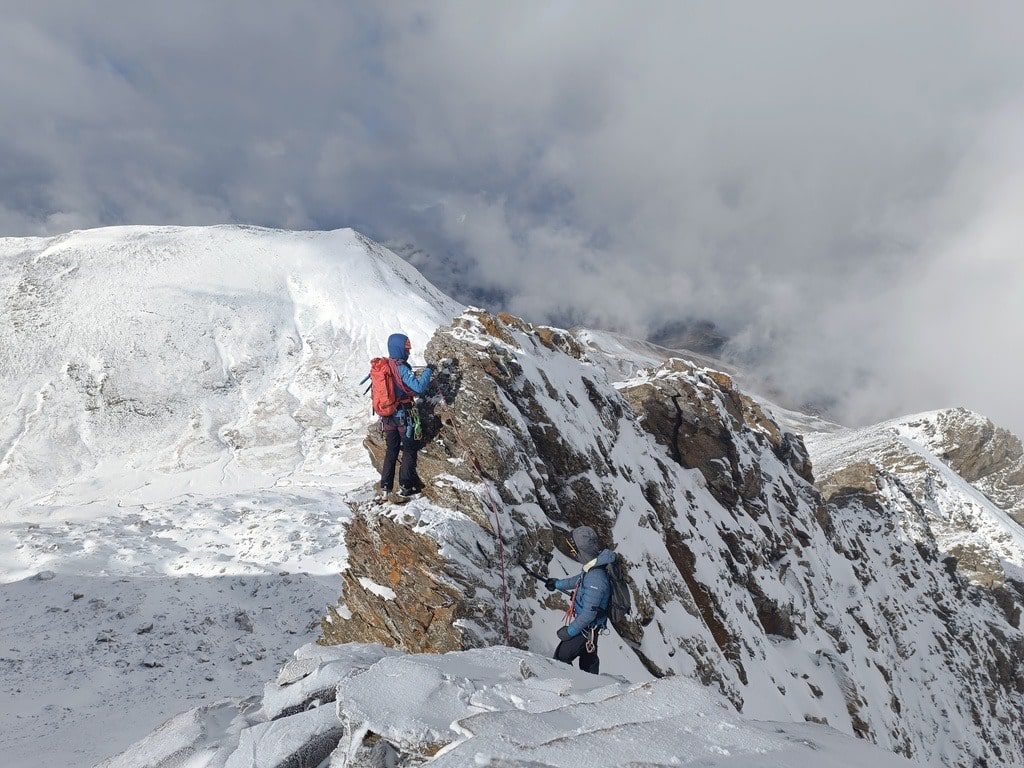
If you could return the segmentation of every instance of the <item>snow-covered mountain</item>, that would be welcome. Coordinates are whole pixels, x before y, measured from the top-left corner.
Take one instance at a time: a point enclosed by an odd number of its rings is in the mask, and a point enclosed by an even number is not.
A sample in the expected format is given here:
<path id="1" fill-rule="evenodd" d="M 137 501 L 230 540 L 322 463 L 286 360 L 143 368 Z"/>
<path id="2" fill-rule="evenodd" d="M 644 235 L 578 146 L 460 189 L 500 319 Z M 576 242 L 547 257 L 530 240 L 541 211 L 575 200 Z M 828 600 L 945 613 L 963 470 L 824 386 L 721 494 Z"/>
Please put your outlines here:
<path id="1" fill-rule="evenodd" d="M 0 285 L 4 321 L 0 329 L 0 392 L 4 425 L 0 429 L 0 504 L 8 510 L 36 504 L 132 503 L 167 498 L 198 487 L 247 488 L 276 483 L 284 477 L 345 484 L 362 457 L 356 451 L 365 424 L 366 402 L 354 382 L 365 376 L 366 360 L 383 349 L 389 329 L 404 328 L 421 352 L 434 329 L 461 309 L 402 260 L 350 230 L 327 233 L 293 233 L 234 227 L 194 228 L 125 227 L 81 232 L 53 238 L 0 238 Z"/>
<path id="2" fill-rule="evenodd" d="M 865 428 L 806 432 L 805 437 L 821 486 L 829 496 L 854 482 L 851 476 L 868 466 L 899 479 L 927 515 L 942 552 L 957 559 L 958 567 L 975 582 L 991 587 L 1010 586 L 1024 606 L 1024 531 L 1019 524 L 1024 517 L 1024 464 L 1020 440 L 982 416 L 960 408 L 905 417 Z"/>
<path id="3" fill-rule="evenodd" d="M 0 536 L 3 641 L 0 683 L 15 696 L 0 712 L 0 748 L 13 766 L 39 765 L 39 743 L 47 742 L 46 761 L 79 766 L 121 751 L 113 766 L 399 765 L 570 765 L 617 762 L 805 765 L 811 748 L 819 765 L 903 764 L 866 743 L 937 766 L 1024 765 L 1024 640 L 1005 595 L 971 582 L 944 554 L 945 531 L 894 468 L 829 455 L 810 439 L 827 472 L 819 477 L 798 431 L 842 434 L 841 428 L 750 396 L 710 358 L 675 359 L 661 348 L 598 332 L 567 332 L 456 305 L 391 253 L 352 232 L 300 233 L 221 228 L 113 228 L 55 238 L 0 240 L 4 357 L 0 380 L 5 405 Z M 530 654 L 550 654 L 560 606 L 525 570 L 569 570 L 562 534 L 583 522 L 615 541 L 628 562 L 637 613 L 601 640 L 603 669 L 629 679 L 589 679 Z M 431 362 L 445 361 L 425 416 L 430 440 L 421 457 L 425 497 L 401 508 L 372 503 L 373 467 L 381 452 L 359 382 L 389 333 L 401 329 Z M 918 440 L 942 466 L 973 475 L 1013 513 L 1013 452 L 992 469 L 924 430 Z M 296 649 L 314 639 L 328 603 L 318 640 L 342 647 L 304 646 L 257 703 L 246 701 Z M 129 744 L 175 713 L 198 705 L 125 751 Z M 485 650 L 505 641 L 524 650 Z"/>
<path id="4" fill-rule="evenodd" d="M 314 638 L 325 606 L 337 598 L 344 559 L 343 530 L 350 511 L 338 492 L 365 484 L 373 475 L 360 444 L 371 415 L 359 382 L 391 331 L 409 333 L 419 357 L 434 330 L 462 310 L 395 255 L 350 230 L 316 234 L 235 227 L 120 227 L 45 238 L 0 238 L 0 657 L 0 686 L 11 695 L 0 708 L 0 750 L 5 768 L 39 764 L 42 743 L 51 764 L 88 765 L 130 743 L 171 715 L 206 698 L 249 695 L 300 644 Z"/>

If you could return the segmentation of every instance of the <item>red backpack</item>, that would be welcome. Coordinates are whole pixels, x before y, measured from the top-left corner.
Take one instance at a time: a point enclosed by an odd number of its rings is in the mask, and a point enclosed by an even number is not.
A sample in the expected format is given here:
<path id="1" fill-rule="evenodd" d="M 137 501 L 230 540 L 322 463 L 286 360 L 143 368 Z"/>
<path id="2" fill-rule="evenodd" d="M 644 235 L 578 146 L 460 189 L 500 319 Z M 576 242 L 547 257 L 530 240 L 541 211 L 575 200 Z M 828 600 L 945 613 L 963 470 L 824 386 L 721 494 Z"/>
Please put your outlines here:
<path id="1" fill-rule="evenodd" d="M 382 417 L 394 416 L 401 406 L 408 405 L 413 402 L 413 392 L 403 383 L 395 360 L 388 358 L 379 358 L 372 359 L 369 377 L 373 409 L 374 413 Z"/>

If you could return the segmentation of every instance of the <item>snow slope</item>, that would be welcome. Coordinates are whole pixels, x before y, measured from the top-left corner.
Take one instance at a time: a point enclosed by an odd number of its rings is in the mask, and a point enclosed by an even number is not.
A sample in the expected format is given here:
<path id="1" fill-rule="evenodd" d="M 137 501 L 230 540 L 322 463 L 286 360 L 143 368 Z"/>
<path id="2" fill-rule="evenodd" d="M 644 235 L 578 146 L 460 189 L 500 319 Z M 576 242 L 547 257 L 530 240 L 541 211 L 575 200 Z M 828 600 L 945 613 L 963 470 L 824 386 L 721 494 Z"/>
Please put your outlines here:
<path id="1" fill-rule="evenodd" d="M 987 420 L 963 409 L 951 409 L 904 417 L 865 428 L 822 432 L 808 432 L 804 436 L 819 481 L 827 483 L 829 477 L 858 462 L 866 462 L 893 474 L 907 486 L 922 505 L 938 543 L 944 552 L 957 557 L 961 568 L 978 582 L 988 586 L 1000 584 L 1008 578 L 1024 584 L 1024 531 L 1008 512 L 985 494 L 978 485 L 963 478 L 941 457 L 956 451 L 959 446 L 943 436 L 952 433 L 951 423 L 959 424 L 959 432 L 979 429 Z M 1024 503 L 1024 489 L 1019 489 L 1015 499 L 1007 497 L 1004 503 L 1012 509 Z"/>
<path id="2" fill-rule="evenodd" d="M 361 442 L 371 415 L 359 382 L 391 332 L 402 330 L 412 338 L 416 360 L 433 331 L 461 309 L 399 258 L 351 230 L 317 233 L 230 227 L 118 227 L 45 238 L 0 238 L 0 685 L 7 694 L 0 705 L 0 750 L 5 768 L 46 764 L 87 765 L 123 747 L 170 715 L 214 697 L 245 695 L 260 685 L 296 646 L 314 638 L 325 606 L 337 598 L 344 559 L 343 528 L 351 512 L 341 493 L 373 479 Z"/>
<path id="3" fill-rule="evenodd" d="M 266 689 L 259 706 L 225 702 L 184 713 L 99 768 L 259 768 L 288 765 L 346 768 L 423 764 L 455 767 L 525 768 L 647 766 L 679 766 L 783 768 L 853 768 L 869 764 L 878 768 L 911 768 L 911 762 L 821 726 L 753 721 L 739 715 L 724 699 L 689 678 L 676 677 L 634 684 L 607 676 L 591 676 L 547 658 L 503 646 L 437 655 L 405 655 L 373 645 L 348 645 L 335 648 L 303 647 Z"/>
<path id="4" fill-rule="evenodd" d="M 383 350 L 387 335 L 399 328 L 409 334 L 420 353 L 433 330 L 460 310 L 457 305 L 427 283 L 410 265 L 349 229 L 326 233 L 285 232 L 236 227 L 182 228 L 123 227 L 72 233 L 58 238 L 0 238 L 0 292 L 4 322 L 0 326 L 0 480 L 0 508 L 19 509 L 37 503 L 70 505 L 104 501 L 144 503 L 198 488 L 236 489 L 269 485 L 284 478 L 349 485 L 348 471 L 363 464 L 358 447 L 369 411 L 357 383 L 365 375 L 368 359 Z"/>

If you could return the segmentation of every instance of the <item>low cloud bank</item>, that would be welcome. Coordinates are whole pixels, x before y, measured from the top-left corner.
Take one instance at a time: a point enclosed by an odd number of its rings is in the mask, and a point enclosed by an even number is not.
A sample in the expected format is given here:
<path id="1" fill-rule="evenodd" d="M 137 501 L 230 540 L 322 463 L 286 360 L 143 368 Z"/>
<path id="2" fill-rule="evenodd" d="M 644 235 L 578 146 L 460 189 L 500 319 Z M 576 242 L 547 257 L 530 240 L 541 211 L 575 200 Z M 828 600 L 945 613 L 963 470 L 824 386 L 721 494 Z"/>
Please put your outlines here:
<path id="1" fill-rule="evenodd" d="M 920 2 L 870 2 L 842 8 L 813 2 L 714 4 L 528 3 L 505 6 L 453 3 L 394 6 L 306 4 L 256 8 L 246 4 L 104 5 L 104 15 L 73 5 L 26 5 L 7 13 L 0 37 L 0 232 L 29 235 L 112 223 L 205 223 L 233 221 L 297 228 L 357 227 L 376 237 L 422 248 L 410 256 L 429 277 L 461 298 L 496 303 L 533 318 L 616 328 L 641 336 L 678 319 L 710 320 L 730 336 L 729 354 L 769 375 L 796 398 L 829 403 L 838 418 L 858 423 L 916 410 L 964 403 L 1024 433 L 1019 345 L 1024 279 L 1021 204 L 1024 200 L 1024 49 L 1018 44 L 1024 9 L 1019 3 Z"/>

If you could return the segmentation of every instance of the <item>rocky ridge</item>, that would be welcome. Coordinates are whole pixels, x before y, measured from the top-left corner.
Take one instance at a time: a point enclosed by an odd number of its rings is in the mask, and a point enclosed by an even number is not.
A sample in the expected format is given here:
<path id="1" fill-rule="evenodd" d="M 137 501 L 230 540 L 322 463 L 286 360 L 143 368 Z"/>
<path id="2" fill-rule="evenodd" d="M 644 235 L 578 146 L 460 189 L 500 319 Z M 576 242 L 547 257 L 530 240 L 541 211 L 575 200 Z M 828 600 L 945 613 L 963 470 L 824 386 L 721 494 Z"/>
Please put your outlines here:
<path id="1" fill-rule="evenodd" d="M 437 332 L 426 350 L 429 361 L 446 360 L 427 422 L 431 440 L 420 456 L 427 497 L 399 510 L 362 501 L 345 538 L 350 553 L 343 600 L 324 623 L 323 642 L 381 642 L 411 650 L 447 651 L 505 642 L 541 652 L 550 650 L 556 603 L 526 572 L 572 568 L 561 548 L 565 530 L 588 523 L 616 544 L 629 566 L 637 612 L 602 643 L 609 666 L 634 674 L 691 676 L 717 689 L 747 715 L 822 722 L 914 758 L 954 765 L 1024 765 L 1024 726 L 1020 721 L 1024 643 L 1010 611 L 991 592 L 972 585 L 943 554 L 927 512 L 899 477 L 853 465 L 846 476 L 834 473 L 824 496 L 817 490 L 802 438 L 786 430 L 726 375 L 676 359 L 614 385 L 571 333 L 472 310 Z M 366 440 L 371 456 L 379 457 L 379 438 L 371 431 Z"/>
<path id="2" fill-rule="evenodd" d="M 960 408 L 905 417 L 871 427 L 805 434 L 825 497 L 831 496 L 839 486 L 871 484 L 876 475 L 888 476 L 899 482 L 925 513 L 944 556 L 955 559 L 958 569 L 974 583 L 990 588 L 1018 617 L 1024 602 L 1024 533 L 1019 524 L 1024 498 L 1024 465 L 1020 440 L 973 412 Z"/>

